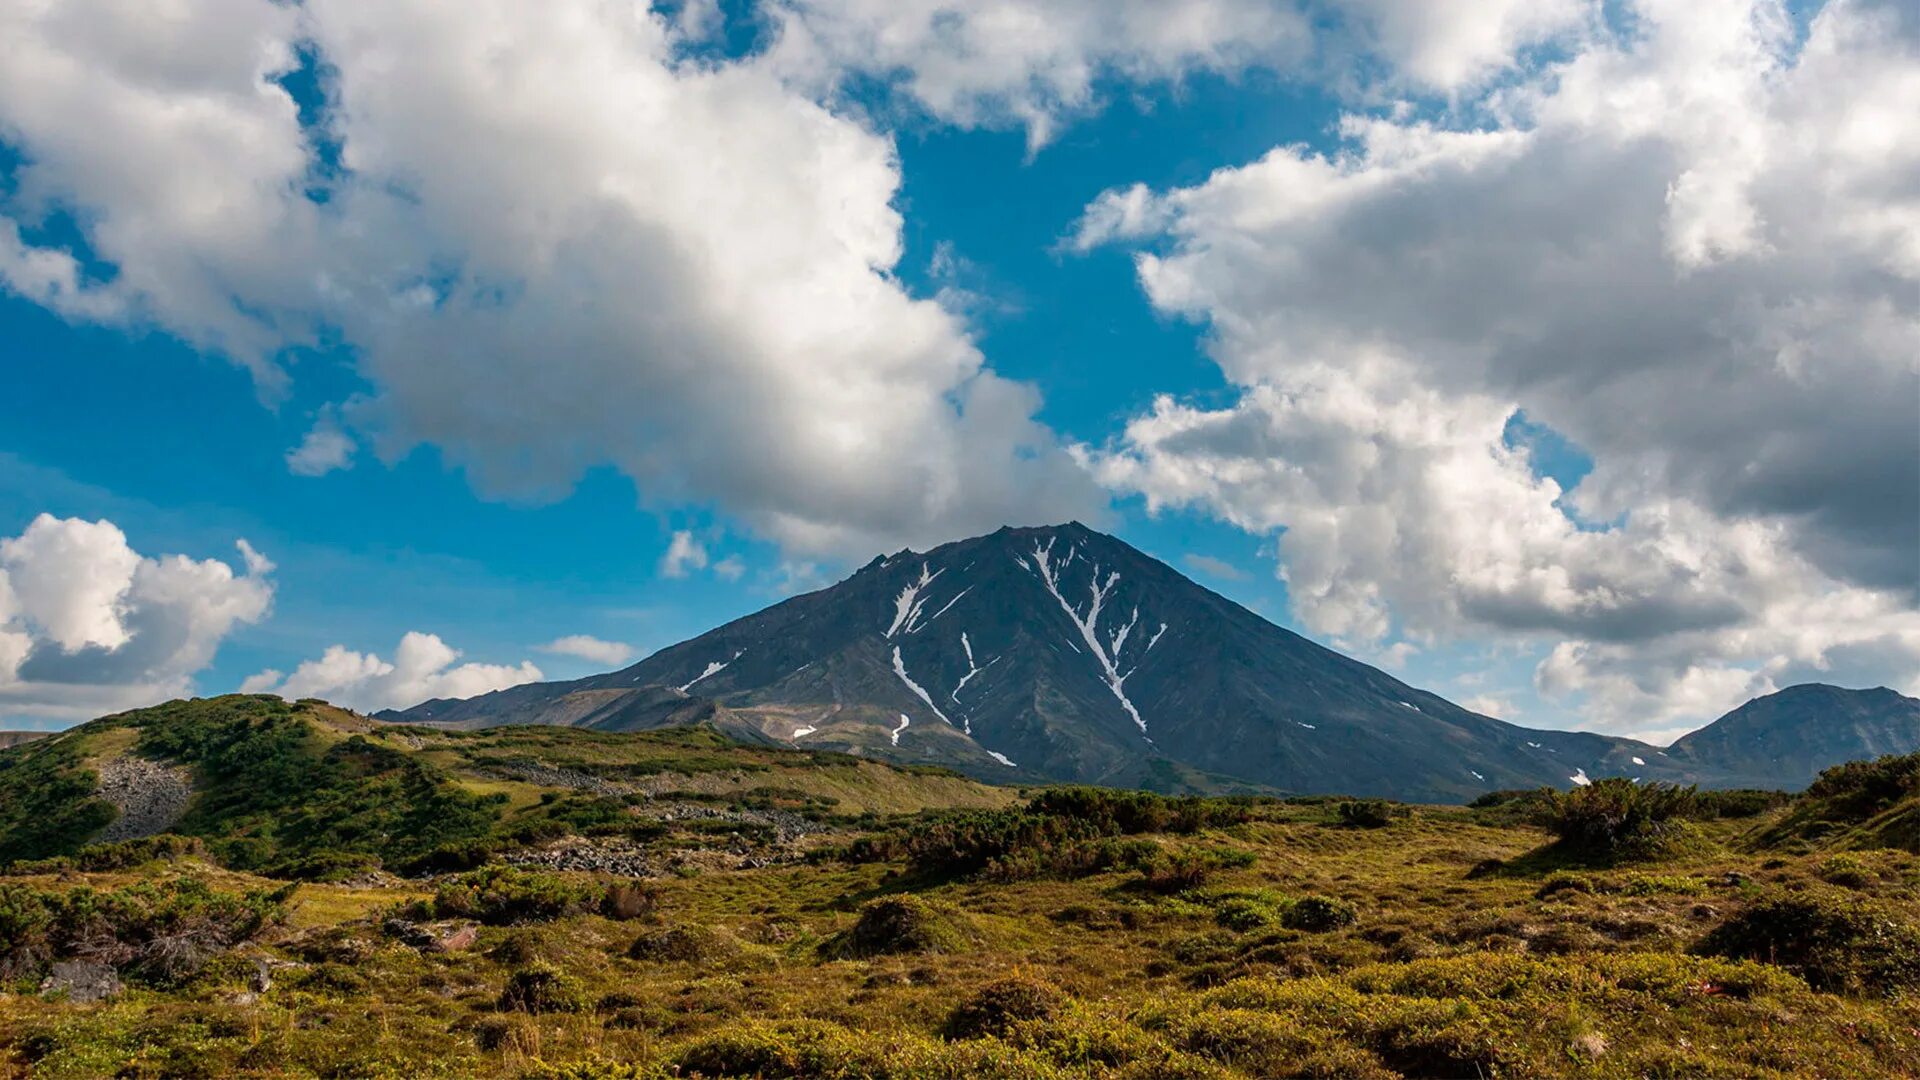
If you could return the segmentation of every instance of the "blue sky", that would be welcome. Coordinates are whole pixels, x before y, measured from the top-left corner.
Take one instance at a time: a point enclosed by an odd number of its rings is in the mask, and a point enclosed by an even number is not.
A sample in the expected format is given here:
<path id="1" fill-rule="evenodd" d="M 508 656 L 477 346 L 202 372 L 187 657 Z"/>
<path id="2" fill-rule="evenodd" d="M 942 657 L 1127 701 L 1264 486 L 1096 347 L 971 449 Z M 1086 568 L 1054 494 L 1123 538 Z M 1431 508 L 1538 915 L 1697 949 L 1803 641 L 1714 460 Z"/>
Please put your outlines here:
<path id="1" fill-rule="evenodd" d="M 289 674 L 330 647 L 388 658 L 405 633 L 434 634 L 468 661 L 572 678 L 609 665 L 540 648 L 574 634 L 650 651 L 839 576 L 888 543 L 927 543 L 1002 521 L 1087 517 L 1279 623 L 1391 668 L 1404 679 L 1522 723 L 1672 735 L 1755 693 L 1811 677 L 1912 687 L 1920 671 L 1911 524 L 1819 478 L 1819 461 L 1895 492 L 1912 473 L 1913 370 L 1896 343 L 1915 332 L 1911 268 L 1885 256 L 1911 237 L 1859 237 L 1898 218 L 1853 203 L 1794 207 L 1820 227 L 1775 238 L 1799 163 L 1753 164 L 1817 126 L 1805 38 L 1845 40 L 1853 70 L 1896 78 L 1914 27 L 1900 23 L 1871 48 L 1832 23 L 1882 17 L 1883 5 L 1799 6 L 1792 33 L 1770 31 L 1768 4 L 1738 4 L 1686 33 L 1668 4 L 1470 5 L 1432 24 L 1398 18 L 1394 5 L 1192 0 L 1162 8 L 1015 2 L 1038 30 L 1007 42 L 940 5 L 733 4 L 716 24 L 674 5 L 624 57 L 487 7 L 460 28 L 423 9 L 204 0 L 157 27 L 32 23 L 11 27 L 39 67 L 0 106 L 0 219 L 21 241 L 0 251 L 0 538 L 25 536 L 39 517 L 112 521 L 134 553 L 239 562 L 240 537 L 271 559 L 271 602 L 138 678 L 75 697 L 21 673 L 0 680 L 0 720 L 55 725 L 160 686 L 222 692 L 267 669 Z M 455 55 L 468 29 L 507 33 L 539 90 L 564 103 L 576 70 L 637 78 L 545 124 L 516 114 L 509 79 L 400 87 L 375 46 L 409 40 Z M 834 459 L 832 447 L 896 438 L 879 392 L 941 425 L 909 457 L 943 499 L 917 516 L 848 480 L 887 456 Z M 1715 87 L 1721 137 L 1677 111 L 1623 137 L 1596 86 Z M 725 385 L 809 386 L 809 372 L 845 363 L 860 381 L 822 406 L 726 405 Z M 766 435 L 777 457 L 784 424 L 821 481 L 762 482 L 727 449 Z M 847 236 L 848 257 L 821 260 L 837 309 L 784 308 L 782 273 L 808 281 L 807 253 Z M 142 110 L 171 94 L 220 96 L 215 128 L 153 133 Z M 300 476 L 287 457 L 318 424 L 356 448 L 343 467 Z M 0 605 L 0 625 L 47 658 L 85 636 Z M 119 30 L 194 41 L 158 76 L 114 43 Z M 616 217 L 562 232 L 537 258 L 519 250 L 569 204 Z M 662 560 L 680 530 L 704 549 L 707 566 L 669 575 Z M 975 403 L 981 376 L 1037 394 L 1038 407 Z M 1769 321 L 1791 304 L 1838 311 L 1833 326 Z M 726 194 L 680 179 L 732 161 Z M 745 305 L 705 323 L 683 313 L 723 295 Z M 1878 312 L 1879 337 L 1848 339 L 1849 311 Z M 1899 161 L 1831 153 L 1868 180 Z M 1825 97 L 1870 127 L 1912 121 Z M 434 285 L 424 317 L 404 309 L 404 282 Z M 496 133 L 498 144 L 437 143 L 439 130 Z M 95 615 L 132 619 L 139 588 Z M 1807 626 L 1823 597 L 1848 625 Z M 956 67 L 953 43 L 997 46 Z M 791 334 L 817 316 L 830 344 Z M 1775 356 L 1814 358 L 1789 380 Z M 1779 433 L 1754 448 L 1733 431 Z"/>

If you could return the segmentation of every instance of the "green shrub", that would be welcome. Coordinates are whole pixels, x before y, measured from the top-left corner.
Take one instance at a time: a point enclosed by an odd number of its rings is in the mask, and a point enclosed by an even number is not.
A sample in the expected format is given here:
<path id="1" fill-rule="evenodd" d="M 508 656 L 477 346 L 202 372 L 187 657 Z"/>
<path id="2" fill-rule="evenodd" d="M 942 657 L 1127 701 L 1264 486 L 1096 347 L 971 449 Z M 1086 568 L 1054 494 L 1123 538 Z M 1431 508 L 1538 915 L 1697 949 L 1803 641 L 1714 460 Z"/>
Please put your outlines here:
<path id="1" fill-rule="evenodd" d="M 1816 870 L 1817 876 L 1829 883 L 1850 888 L 1863 888 L 1873 881 L 1874 875 L 1864 862 L 1854 855 L 1843 853 L 1827 857 Z"/>
<path id="2" fill-rule="evenodd" d="M 1282 923 L 1286 928 L 1311 932 L 1326 932 L 1352 925 L 1357 919 L 1357 911 L 1351 903 L 1337 898 L 1311 895 L 1296 899 L 1283 913 Z"/>
<path id="3" fill-rule="evenodd" d="M 1637 784 L 1625 778 L 1612 777 L 1551 795 L 1551 826 L 1564 850 L 1577 854 L 1604 857 L 1635 857 L 1656 853 L 1673 834 L 1680 821 L 1693 812 L 1698 799 L 1695 789 L 1659 783 Z"/>
<path id="4" fill-rule="evenodd" d="M 1895 992 L 1920 986 L 1920 933 L 1896 912 L 1859 896 L 1822 890 L 1811 890 L 1761 900 L 1721 924 L 1703 939 L 1697 950 L 1705 954 L 1777 964 L 1799 972 L 1814 988 L 1842 992 Z"/>
<path id="5" fill-rule="evenodd" d="M 1004 1038 L 1016 1022 L 1050 1019 L 1060 1012 L 1068 1000 L 1064 993 L 1049 983 L 1029 977 L 1013 976 L 989 983 L 952 1010 L 943 1029 L 948 1038 L 969 1039 L 991 1036 Z"/>
<path id="6" fill-rule="evenodd" d="M 0 965 L 15 977 L 31 973 L 51 960 L 78 957 L 104 962 L 148 982 L 169 986 L 193 977 L 212 958 L 283 919 L 291 889 L 237 893 L 214 889 L 196 877 L 160 882 L 144 882 L 105 892 L 85 885 L 63 892 L 0 883 Z"/>
<path id="7" fill-rule="evenodd" d="M 1246 932 L 1281 925 L 1287 902 L 1285 898 L 1264 890 L 1230 893 L 1208 898 L 1214 912 L 1215 921 L 1224 927 L 1240 932 Z"/>
<path id="8" fill-rule="evenodd" d="M 652 962 L 707 963 L 734 955 L 741 949 L 733 938 L 711 927 L 696 925 L 677 925 L 641 933 L 627 949 L 628 958 Z"/>
<path id="9" fill-rule="evenodd" d="M 271 876 L 294 880 L 318 882 L 338 882 L 379 869 L 382 862 L 375 856 L 364 853 L 327 850 L 304 854 L 277 864 L 264 870 Z"/>
<path id="10" fill-rule="evenodd" d="M 823 943 L 822 952 L 832 959 L 860 958 L 886 954 L 955 952 L 965 948 L 974 935 L 966 920 L 956 912 L 939 907 L 912 895 L 901 895 L 874 900 L 863 907 L 853 926 Z"/>
<path id="11" fill-rule="evenodd" d="M 1872 761 L 1852 761 L 1822 771 L 1805 792 L 1806 798 L 1828 802 L 1837 812 L 1855 820 L 1862 820 L 1890 808 L 1904 798 L 1920 793 L 1920 752 L 1899 756 L 1885 756 Z"/>
<path id="12" fill-rule="evenodd" d="M 1367 799 L 1344 802 L 1338 805 L 1337 812 L 1340 822 L 1349 827 L 1372 828 L 1383 827 L 1391 823 L 1393 815 L 1392 805 L 1384 799 Z"/>
<path id="13" fill-rule="evenodd" d="M 1144 792 L 1067 786 L 1041 791 L 1023 809 L 928 813 L 896 832 L 857 839 L 845 853 L 851 862 L 905 859 L 916 873 L 937 876 L 987 876 L 1004 881 L 1047 876 L 1074 877 L 1135 864 L 1147 850 L 1146 846 L 1110 843 L 1110 838 L 1163 832 L 1188 833 L 1245 822 L 1251 818 L 1251 806 L 1243 801 L 1194 797 L 1173 797 Z"/>
<path id="14" fill-rule="evenodd" d="M 535 963 L 514 971 L 508 978 L 499 999 L 498 1008 L 502 1011 L 515 1011 L 535 1014 L 585 1011 L 590 1005 L 589 999 L 579 981 L 548 964 Z"/>
<path id="15" fill-rule="evenodd" d="M 604 893 L 593 885 L 573 882 L 550 873 L 525 870 L 508 866 L 489 866 L 440 883 L 433 898 L 433 913 L 440 918 L 471 918 L 494 926 L 549 920 L 594 909 Z"/>
<path id="16" fill-rule="evenodd" d="M 1754 789 L 1701 790 L 1698 794 L 1698 805 L 1695 812 L 1700 818 L 1714 818 L 1735 819 L 1753 817 L 1788 804 L 1793 797 L 1784 791 Z"/>
<path id="17" fill-rule="evenodd" d="M 1164 893 L 1178 893 L 1202 887 L 1218 870 L 1245 868 L 1256 861 L 1252 853 L 1243 849 L 1220 847 L 1187 847 L 1170 851 L 1162 850 L 1153 861 L 1141 868 L 1140 886 L 1150 891 Z"/>

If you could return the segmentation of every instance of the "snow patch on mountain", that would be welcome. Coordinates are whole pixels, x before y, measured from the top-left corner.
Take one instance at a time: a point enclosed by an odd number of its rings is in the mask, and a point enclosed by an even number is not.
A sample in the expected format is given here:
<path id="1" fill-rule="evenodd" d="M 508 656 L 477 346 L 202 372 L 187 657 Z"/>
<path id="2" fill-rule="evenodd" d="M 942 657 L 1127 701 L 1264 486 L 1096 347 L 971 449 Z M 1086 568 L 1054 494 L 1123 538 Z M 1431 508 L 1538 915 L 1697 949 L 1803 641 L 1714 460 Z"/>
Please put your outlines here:
<path id="1" fill-rule="evenodd" d="M 933 702 L 928 692 L 910 677 L 906 669 L 899 646 L 894 646 L 892 656 L 894 671 L 901 681 L 932 710 L 935 715 L 950 726 L 951 722 Z"/>
<path id="2" fill-rule="evenodd" d="M 683 693 L 688 692 L 692 686 L 718 673 L 727 667 L 745 651 L 741 650 L 736 652 L 726 661 L 717 661 L 709 662 L 705 669 L 698 675 L 687 683 L 677 688 Z"/>
<path id="3" fill-rule="evenodd" d="M 1056 568 L 1052 563 L 1053 537 L 1043 545 L 1036 543 L 1032 555 L 1035 573 L 1077 629 L 1102 669 L 1103 678 L 1112 692 L 1143 734 L 1148 728 L 1138 710 L 1124 692 L 1124 683 L 1133 671 L 1122 674 L 1118 668 L 1118 652 L 1132 623 L 1115 636 L 1112 654 L 1102 647 L 1097 628 L 1103 606 L 1120 579 L 1118 572 L 1102 574 L 1102 568 L 1094 563 L 1089 588 L 1090 599 L 1087 613 L 1083 616 L 1067 600 L 1060 590 L 1059 573 L 1069 566 L 1077 553 L 1077 547 L 1069 550 L 1067 557 Z"/>
<path id="4" fill-rule="evenodd" d="M 898 746 L 901 734 L 910 726 L 910 720 L 907 714 L 901 713 L 899 717 L 900 722 L 898 726 L 890 732 L 891 745 Z"/>
<path id="5" fill-rule="evenodd" d="M 923 562 L 919 578 L 908 583 L 895 598 L 895 610 L 892 621 L 884 635 L 888 640 L 904 628 L 909 632 L 926 601 L 922 593 L 945 569 L 930 572 L 928 564 Z"/>

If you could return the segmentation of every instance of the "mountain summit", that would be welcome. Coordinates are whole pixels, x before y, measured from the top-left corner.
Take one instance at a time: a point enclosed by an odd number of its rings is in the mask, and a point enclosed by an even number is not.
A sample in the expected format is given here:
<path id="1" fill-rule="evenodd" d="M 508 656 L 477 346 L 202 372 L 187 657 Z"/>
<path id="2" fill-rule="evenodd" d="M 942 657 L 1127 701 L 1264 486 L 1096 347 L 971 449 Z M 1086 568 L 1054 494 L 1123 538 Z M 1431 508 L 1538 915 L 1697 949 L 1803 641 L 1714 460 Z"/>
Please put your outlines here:
<path id="1" fill-rule="evenodd" d="M 877 558 L 839 584 L 774 605 L 609 674 L 568 682 L 525 685 L 463 701 L 430 701 L 391 718 L 456 724 L 553 723 L 628 731 L 697 720 L 772 743 L 855 752 L 896 761 L 943 764 L 993 779 L 1065 780 L 1160 787 L 1254 788 L 1389 795 L 1411 800 L 1458 801 L 1495 788 L 1578 783 L 1605 773 L 1684 780 L 1686 772 L 1643 743 L 1591 734 L 1535 731 L 1479 715 L 1303 638 L 1212 592 L 1116 538 L 1071 523 L 1045 528 L 1005 528 L 987 536 Z"/>
<path id="2" fill-rule="evenodd" d="M 1724 773 L 1724 783 L 1799 789 L 1810 783 L 1821 770 L 1843 762 L 1911 752 L 1920 746 L 1920 702 L 1884 687 L 1855 690 L 1820 684 L 1802 684 L 1755 699 L 1676 741 L 1668 750 L 1672 761 Z"/>

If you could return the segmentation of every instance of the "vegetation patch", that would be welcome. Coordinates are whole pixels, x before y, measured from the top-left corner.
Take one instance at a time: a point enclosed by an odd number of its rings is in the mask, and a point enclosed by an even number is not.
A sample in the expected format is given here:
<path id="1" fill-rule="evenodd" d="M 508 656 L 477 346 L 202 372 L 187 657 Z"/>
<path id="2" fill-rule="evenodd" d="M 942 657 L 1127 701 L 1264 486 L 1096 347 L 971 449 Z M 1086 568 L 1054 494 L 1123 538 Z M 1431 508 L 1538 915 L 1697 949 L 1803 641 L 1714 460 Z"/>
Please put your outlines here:
<path id="1" fill-rule="evenodd" d="M 0 882 L 0 978 L 35 977 L 55 961 L 79 958 L 110 966 L 130 976 L 157 985 L 176 985 L 199 973 L 212 958 L 284 919 L 291 888 L 239 893 L 215 889 L 199 878 L 183 877 L 164 882 L 144 882 L 105 891 L 86 886 L 60 891 Z"/>
<path id="2" fill-rule="evenodd" d="M 469 918 L 492 926 L 545 921 L 595 909 L 602 904 L 608 888 L 565 878 L 552 874 L 496 864 L 444 881 L 435 889 L 431 911 L 436 918 Z"/>
<path id="3" fill-rule="evenodd" d="M 1005 1038 L 1017 1023 L 1052 1019 L 1064 1010 L 1068 1001 L 1067 995 L 1048 982 L 1027 976 L 1013 976 L 988 983 L 959 1005 L 949 1014 L 943 1030 L 948 1038 L 967 1039 L 991 1036 Z"/>
<path id="4" fill-rule="evenodd" d="M 1815 988 L 1850 993 L 1896 993 L 1920 986 L 1920 930 L 1896 911 L 1859 896 L 1820 888 L 1762 899 L 1716 927 L 1698 946 L 1703 954 L 1762 961 L 1796 970 Z"/>
<path id="5" fill-rule="evenodd" d="M 1692 788 L 1656 783 L 1638 784 L 1626 778 L 1610 777 L 1564 792 L 1553 792 L 1548 807 L 1548 824 L 1558 838 L 1559 851 L 1576 857 L 1599 860 L 1631 859 L 1657 855 L 1667 849 L 1685 822 L 1698 809 L 1697 792 Z"/>
<path id="6" fill-rule="evenodd" d="M 878 899 L 865 905 L 852 927 L 822 942 L 822 955 L 835 959 L 861 958 L 892 954 L 945 953 L 962 951 L 970 946 L 977 935 L 967 919 L 955 911 L 908 894 Z"/>

